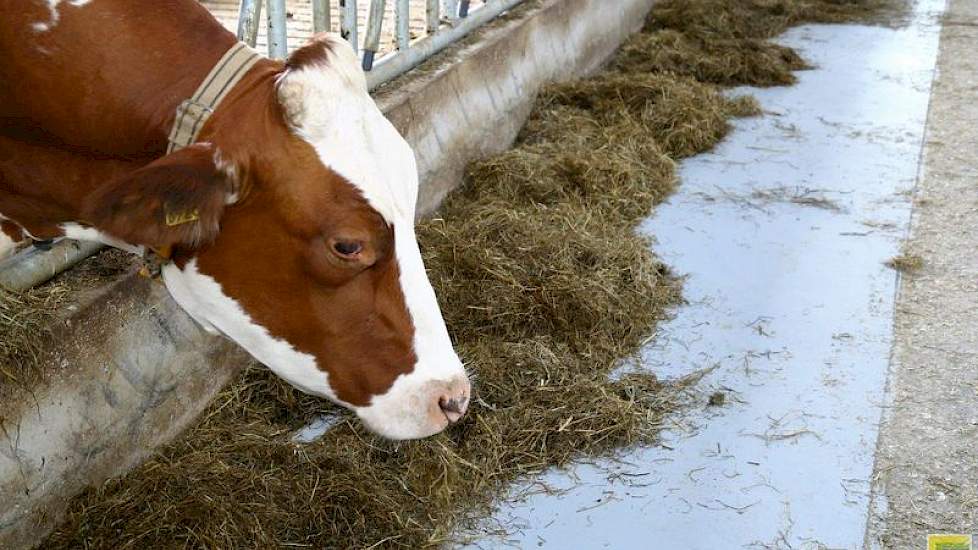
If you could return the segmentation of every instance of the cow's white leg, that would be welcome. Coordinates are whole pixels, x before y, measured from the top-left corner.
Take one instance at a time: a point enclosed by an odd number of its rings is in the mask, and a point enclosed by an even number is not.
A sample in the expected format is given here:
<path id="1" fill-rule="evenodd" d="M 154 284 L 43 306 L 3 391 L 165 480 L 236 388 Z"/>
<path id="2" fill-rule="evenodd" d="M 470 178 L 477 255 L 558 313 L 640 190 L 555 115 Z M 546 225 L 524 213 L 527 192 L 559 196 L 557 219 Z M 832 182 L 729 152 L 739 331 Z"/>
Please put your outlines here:
<path id="1" fill-rule="evenodd" d="M 15 252 L 18 246 L 18 242 L 15 241 L 2 231 L 0 231 L 0 260 L 7 258 Z"/>
<path id="2" fill-rule="evenodd" d="M 19 248 L 22 241 L 15 240 L 2 230 L 0 226 L 0 260 L 5 259 L 13 254 Z M 9 220 L 0 213 L 0 222 L 8 221 Z"/>

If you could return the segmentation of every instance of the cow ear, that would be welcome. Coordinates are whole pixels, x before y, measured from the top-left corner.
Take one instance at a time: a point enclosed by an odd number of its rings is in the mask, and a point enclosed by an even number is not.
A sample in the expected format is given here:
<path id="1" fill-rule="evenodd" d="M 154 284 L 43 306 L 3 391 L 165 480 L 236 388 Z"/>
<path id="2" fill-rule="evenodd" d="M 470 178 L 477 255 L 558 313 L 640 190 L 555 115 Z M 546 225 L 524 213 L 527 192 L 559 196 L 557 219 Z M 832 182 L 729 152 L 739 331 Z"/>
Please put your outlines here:
<path id="1" fill-rule="evenodd" d="M 100 231 L 130 244 L 158 248 L 175 245 L 194 247 L 210 242 L 217 236 L 221 217 L 226 205 L 232 200 L 234 187 L 234 171 L 221 162 L 211 144 L 197 143 L 170 154 L 138 170 L 101 186 L 85 202 L 82 209 L 82 219 Z"/>

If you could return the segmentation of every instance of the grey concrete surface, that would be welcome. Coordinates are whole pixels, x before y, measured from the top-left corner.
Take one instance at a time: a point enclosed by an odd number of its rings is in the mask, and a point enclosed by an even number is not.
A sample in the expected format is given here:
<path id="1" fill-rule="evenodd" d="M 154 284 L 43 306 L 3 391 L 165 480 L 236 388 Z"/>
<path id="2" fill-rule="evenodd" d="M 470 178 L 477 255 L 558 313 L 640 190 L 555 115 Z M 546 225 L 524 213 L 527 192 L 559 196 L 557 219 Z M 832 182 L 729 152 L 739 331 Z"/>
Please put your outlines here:
<path id="1" fill-rule="evenodd" d="M 899 252 L 909 221 L 937 49 L 943 0 L 919 0 L 907 27 L 809 26 L 792 29 L 780 41 L 798 49 L 817 69 L 799 73 L 798 85 L 752 91 L 766 111 L 765 116 L 736 122 L 736 130 L 714 150 L 681 163 L 682 187 L 641 228 L 657 237 L 656 251 L 687 280 L 683 291 L 690 304 L 680 307 L 643 354 L 644 366 L 667 378 L 713 367 L 703 384 L 703 403 L 666 434 L 665 447 L 631 451 L 615 462 L 580 465 L 567 472 L 553 472 L 521 488 L 485 529 L 505 533 L 475 542 L 476 547 L 708 549 L 852 549 L 863 548 L 879 424 L 886 397 L 897 275 L 883 263 Z M 716 390 L 726 395 L 726 406 L 707 407 L 706 395 Z M 962 211 L 974 211 L 974 201 L 966 199 Z"/>
<path id="2" fill-rule="evenodd" d="M 249 360 L 245 354 L 223 339 L 207 335 L 171 300 L 162 285 L 136 275 L 124 277 L 92 296 L 90 304 L 66 316 L 45 339 L 47 352 L 43 360 L 56 370 L 45 384 L 20 401 L 4 403 L 0 415 L 0 537 L 0 548 L 9 549 L 34 546 L 54 524 L 70 496 L 125 470 L 145 458 L 157 446 L 168 441 L 199 414 L 234 373 Z"/>
<path id="3" fill-rule="evenodd" d="M 227 341 L 205 334 L 179 309 L 160 286 L 131 274 L 92 291 L 96 297 L 61 319 L 47 348 L 46 363 L 58 373 L 26 400 L 0 405 L 0 549 L 34 545 L 59 517 L 67 499 L 85 487 L 125 471 L 186 427 L 248 358 Z M 523 123 L 538 90 L 548 81 L 589 73 L 606 61 L 628 33 L 638 28 L 654 0 L 620 0 L 612 6 L 587 0 L 532 0 L 376 94 L 379 105 L 415 148 L 422 184 L 418 214 L 431 214 L 446 194 L 460 183 L 466 163 L 509 147 Z"/>
<path id="4" fill-rule="evenodd" d="M 938 71 L 931 100 L 926 137 L 907 251 L 923 258 L 923 268 L 901 278 L 896 307 L 890 401 L 886 409 L 874 475 L 873 521 L 867 536 L 868 548 L 897 549 L 925 549 L 928 533 L 978 533 L 978 4 L 973 0 L 950 0 L 943 24 Z"/>

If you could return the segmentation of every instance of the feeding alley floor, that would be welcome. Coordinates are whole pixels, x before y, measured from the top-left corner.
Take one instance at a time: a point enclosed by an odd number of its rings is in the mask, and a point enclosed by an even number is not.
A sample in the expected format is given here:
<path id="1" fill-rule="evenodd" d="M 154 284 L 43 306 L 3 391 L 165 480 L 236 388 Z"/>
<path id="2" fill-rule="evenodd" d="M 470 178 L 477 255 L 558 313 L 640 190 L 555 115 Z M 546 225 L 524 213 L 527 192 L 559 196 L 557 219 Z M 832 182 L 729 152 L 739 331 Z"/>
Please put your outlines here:
<path id="1" fill-rule="evenodd" d="M 758 98 L 766 115 L 736 121 L 736 130 L 712 151 L 682 162 L 682 188 L 641 227 L 657 237 L 656 251 L 685 279 L 684 294 L 687 300 L 644 352 L 644 364 L 662 377 L 675 377 L 714 366 L 701 387 L 724 394 L 724 403 L 692 412 L 667 434 L 664 448 L 641 450 L 624 457 L 624 462 L 579 466 L 523 488 L 496 518 L 509 534 L 476 542 L 478 547 L 611 548 L 861 548 L 867 546 L 926 548 L 918 532 L 885 538 L 887 505 L 902 498 L 873 483 L 898 464 L 877 463 L 878 438 L 893 399 L 888 388 L 901 366 L 890 366 L 900 308 L 899 275 L 883 263 L 899 254 L 917 213 L 913 202 L 919 174 L 926 174 L 928 118 L 943 26 L 976 19 L 968 1 L 950 0 L 946 17 L 944 0 L 919 0 L 905 25 L 894 27 L 843 25 L 797 27 L 778 41 L 798 50 L 816 69 L 800 72 L 795 86 L 747 90 Z M 976 41 L 955 40 L 945 44 L 942 62 L 974 55 Z M 948 95 L 967 107 L 960 116 L 975 116 L 975 80 L 971 80 L 972 98 Z M 896 421 L 884 441 L 900 441 L 902 429 Z M 961 312 L 975 327 L 974 314 Z M 974 195 L 959 197 L 977 205 Z M 911 415 L 914 408 L 892 408 Z"/>

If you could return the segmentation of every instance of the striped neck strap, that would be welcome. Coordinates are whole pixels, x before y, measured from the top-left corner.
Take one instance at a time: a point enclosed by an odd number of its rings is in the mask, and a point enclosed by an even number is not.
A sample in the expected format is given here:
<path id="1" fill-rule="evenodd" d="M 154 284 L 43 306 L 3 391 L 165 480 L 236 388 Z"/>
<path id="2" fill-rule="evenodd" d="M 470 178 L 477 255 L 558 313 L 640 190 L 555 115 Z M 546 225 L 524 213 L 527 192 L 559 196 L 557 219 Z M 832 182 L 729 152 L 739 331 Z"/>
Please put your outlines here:
<path id="1" fill-rule="evenodd" d="M 177 107 L 175 121 L 168 138 L 167 154 L 187 146 L 196 141 L 201 128 L 219 104 L 234 86 L 261 57 L 259 54 L 242 42 L 238 42 L 223 55 L 191 97 L 183 102 Z"/>

